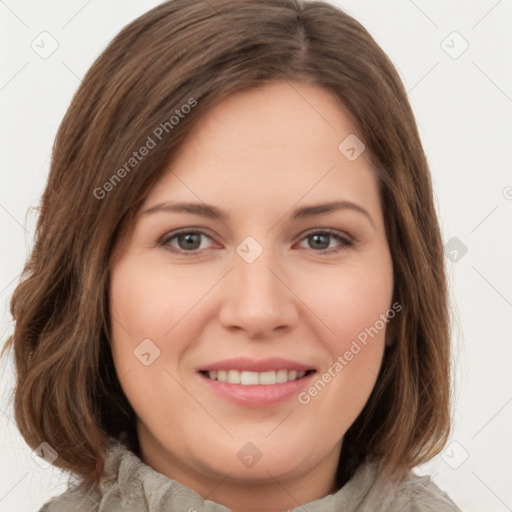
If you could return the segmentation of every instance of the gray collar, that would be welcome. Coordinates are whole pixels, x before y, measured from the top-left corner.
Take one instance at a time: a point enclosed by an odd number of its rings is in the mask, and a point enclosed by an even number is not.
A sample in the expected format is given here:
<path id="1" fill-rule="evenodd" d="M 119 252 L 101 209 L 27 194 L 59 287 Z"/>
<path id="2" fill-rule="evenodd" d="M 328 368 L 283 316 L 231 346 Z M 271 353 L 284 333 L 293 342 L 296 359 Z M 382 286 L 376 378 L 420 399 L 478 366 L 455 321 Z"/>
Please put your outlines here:
<path id="1" fill-rule="evenodd" d="M 231 510 L 217 503 L 201 497 L 198 493 L 154 470 L 146 464 L 123 444 L 112 439 L 112 443 L 107 453 L 105 469 L 108 475 L 98 487 L 86 492 L 75 486 L 45 505 L 39 512 L 83 512 L 88 511 L 107 512 L 232 512 Z M 378 511 L 397 512 L 461 512 L 454 503 L 427 476 L 419 477 L 409 472 L 400 483 L 392 483 L 378 478 L 378 464 L 374 462 L 364 462 L 359 467 L 353 477 L 337 492 L 306 504 L 299 505 L 290 512 L 374 512 Z"/>

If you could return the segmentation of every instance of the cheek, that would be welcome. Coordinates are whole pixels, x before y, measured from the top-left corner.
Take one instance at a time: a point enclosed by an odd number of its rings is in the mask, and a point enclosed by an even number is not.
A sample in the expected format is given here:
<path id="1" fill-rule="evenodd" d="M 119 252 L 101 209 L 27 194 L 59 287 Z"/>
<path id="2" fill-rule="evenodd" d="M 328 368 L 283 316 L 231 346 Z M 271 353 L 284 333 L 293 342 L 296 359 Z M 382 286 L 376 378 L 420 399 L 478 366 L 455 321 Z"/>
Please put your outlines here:
<path id="1" fill-rule="evenodd" d="M 167 335 L 186 315 L 189 310 L 197 303 L 208 288 L 208 283 L 204 281 L 190 281 L 192 277 L 179 272 L 169 272 L 169 268 L 161 265 L 138 264 L 136 259 L 127 259 L 116 264 L 111 274 L 110 287 L 110 310 L 113 317 L 113 331 L 125 338 L 128 332 L 133 341 L 149 338 L 163 342 Z"/>
<path id="2" fill-rule="evenodd" d="M 180 313 L 170 299 L 173 295 L 164 292 L 171 289 L 164 280 L 166 276 L 153 267 L 140 265 L 135 258 L 126 257 L 111 268 L 109 305 L 111 314 L 112 352 L 117 372 L 120 380 L 126 375 L 127 377 L 121 381 L 123 387 L 131 402 L 137 394 L 154 385 L 154 380 L 159 377 L 160 371 L 158 371 L 164 357 L 175 356 L 175 350 L 179 350 L 179 346 L 172 345 L 170 355 L 168 346 L 164 346 L 165 335 L 177 321 L 175 317 Z M 136 381 L 137 385 L 133 388 Z"/>
<path id="3" fill-rule="evenodd" d="M 186 297 L 176 289 L 177 278 L 170 284 L 161 268 L 149 265 L 142 265 L 136 258 L 127 256 L 113 266 L 110 278 L 109 304 L 111 315 L 111 348 L 116 371 L 125 395 L 140 418 L 153 417 L 157 408 L 157 390 L 166 396 L 167 404 L 170 408 L 181 405 L 175 402 L 175 395 L 172 379 L 166 371 L 168 359 L 178 360 L 184 348 L 178 343 L 164 344 L 171 337 L 166 335 L 185 313 Z M 165 414 L 160 420 L 165 421 Z"/>
<path id="4" fill-rule="evenodd" d="M 343 425 L 345 420 L 353 421 L 366 402 L 375 384 L 382 360 L 385 344 L 385 337 L 387 325 L 386 316 L 392 305 L 393 279 L 391 259 L 383 253 L 381 259 L 373 264 L 344 266 L 331 271 L 328 275 L 317 275 L 315 292 L 308 295 L 308 305 L 312 311 L 317 312 L 323 324 L 329 327 L 329 331 L 323 330 L 324 334 L 322 340 L 330 355 L 316 377 L 322 381 L 311 392 L 311 396 L 304 397 L 304 402 L 321 394 L 323 399 L 314 399 L 315 406 L 322 410 L 317 413 L 338 417 L 332 424 Z"/>
<path id="5" fill-rule="evenodd" d="M 328 343 L 331 352 L 337 355 L 348 349 L 352 341 L 359 338 L 363 342 L 368 329 L 376 326 L 380 336 L 384 337 L 386 322 L 382 320 L 391 306 L 393 283 L 391 265 L 380 265 L 375 268 L 363 267 L 353 267 L 340 269 L 323 276 L 317 276 L 315 290 L 307 295 L 308 306 L 316 313 L 324 325 L 328 326 L 330 335 L 323 339 Z"/>
<path id="6" fill-rule="evenodd" d="M 318 276 L 316 294 L 310 294 L 308 299 L 311 310 L 319 312 L 322 322 L 330 328 L 331 332 L 323 337 L 324 344 L 330 355 L 309 388 L 299 398 L 300 403 L 314 411 L 313 417 L 331 418 L 321 426 L 324 436 L 337 435 L 342 436 L 360 413 L 367 401 L 375 384 L 381 364 L 385 345 L 386 315 L 391 306 L 393 287 L 393 281 L 391 260 L 384 257 L 373 265 L 343 267 L 331 272 L 328 277 Z"/>
<path id="7" fill-rule="evenodd" d="M 155 389 L 164 390 L 172 406 L 173 397 L 178 396 L 175 383 L 169 373 L 178 376 L 181 363 L 198 338 L 199 322 L 195 321 L 198 303 L 218 279 L 217 275 L 206 275 L 200 272 L 171 271 L 168 265 L 147 262 L 135 255 L 127 255 L 113 266 L 111 271 L 109 304 L 111 315 L 111 347 L 117 374 L 125 393 L 136 410 L 143 410 L 150 401 L 147 394 L 153 395 Z"/>

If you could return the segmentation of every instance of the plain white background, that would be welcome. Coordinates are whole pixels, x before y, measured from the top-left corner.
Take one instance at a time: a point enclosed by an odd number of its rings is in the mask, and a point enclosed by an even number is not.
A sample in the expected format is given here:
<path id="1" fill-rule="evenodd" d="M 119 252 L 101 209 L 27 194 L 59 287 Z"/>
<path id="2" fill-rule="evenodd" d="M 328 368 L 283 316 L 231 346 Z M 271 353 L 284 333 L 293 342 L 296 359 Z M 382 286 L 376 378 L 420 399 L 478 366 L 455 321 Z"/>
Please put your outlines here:
<path id="1" fill-rule="evenodd" d="M 512 436 L 512 396 L 511 375 L 512 293 L 510 263 L 512 259 L 511 215 L 512 211 L 512 2 L 508 0 L 456 1 L 397 0 L 357 0 L 335 2 L 364 25 L 396 65 L 408 91 L 432 171 L 436 198 L 446 248 L 446 261 L 451 285 L 454 322 L 453 334 L 455 375 L 454 424 L 451 440 L 443 454 L 419 470 L 432 475 L 434 481 L 452 497 L 463 511 L 503 512 L 512 509 Z M 2 233 L 2 261 L 0 273 L 1 342 L 5 341 L 13 326 L 7 307 L 32 242 L 37 206 L 48 174 L 51 149 L 56 130 L 82 77 L 98 55 L 123 26 L 160 2 L 153 0 L 117 0 L 25 1 L 4 0 L 0 2 L 1 43 L 0 101 L 2 112 L 0 218 Z M 52 496 L 65 491 L 66 478 L 58 469 L 40 467 L 17 431 L 12 418 L 11 394 L 13 382 L 12 360 L 4 357 L 0 362 L 0 512 L 34 512 Z"/>

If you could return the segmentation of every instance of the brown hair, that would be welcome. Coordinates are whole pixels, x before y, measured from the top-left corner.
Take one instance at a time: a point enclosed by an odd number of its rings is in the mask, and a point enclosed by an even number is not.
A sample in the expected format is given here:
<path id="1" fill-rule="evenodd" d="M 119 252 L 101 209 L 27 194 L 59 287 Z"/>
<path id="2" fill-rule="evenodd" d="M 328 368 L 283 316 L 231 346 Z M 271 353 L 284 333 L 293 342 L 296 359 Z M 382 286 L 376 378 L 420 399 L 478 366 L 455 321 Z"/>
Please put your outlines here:
<path id="1" fill-rule="evenodd" d="M 276 80 L 301 81 L 322 86 L 336 95 L 354 119 L 371 156 L 378 177 L 386 229 L 394 267 L 394 300 L 404 307 L 392 322 L 395 343 L 387 348 L 379 377 L 365 408 L 345 436 L 340 464 L 340 481 L 367 455 L 378 457 L 386 474 L 395 477 L 440 452 L 449 433 L 449 322 L 442 242 L 434 204 L 429 170 L 410 105 L 396 69 L 366 30 L 354 19 L 328 3 L 287 0 L 233 0 L 227 1 L 173 0 L 156 7 L 126 26 L 93 64 L 74 97 L 56 136 L 48 182 L 44 191 L 33 250 L 10 303 L 16 329 L 3 349 L 13 345 L 17 377 L 14 400 L 16 421 L 25 440 L 33 449 L 45 440 L 59 453 L 54 464 L 82 476 L 83 485 L 93 485 L 102 479 L 108 436 L 119 438 L 123 429 L 134 437 L 134 412 L 123 394 L 115 372 L 109 344 L 110 322 L 108 303 L 108 277 L 113 251 L 122 232 L 131 224 L 144 199 L 195 124 L 213 104 L 232 93 Z M 155 130 L 186 105 L 195 105 L 175 123 L 167 123 L 165 137 L 143 158 L 124 166 Z"/>

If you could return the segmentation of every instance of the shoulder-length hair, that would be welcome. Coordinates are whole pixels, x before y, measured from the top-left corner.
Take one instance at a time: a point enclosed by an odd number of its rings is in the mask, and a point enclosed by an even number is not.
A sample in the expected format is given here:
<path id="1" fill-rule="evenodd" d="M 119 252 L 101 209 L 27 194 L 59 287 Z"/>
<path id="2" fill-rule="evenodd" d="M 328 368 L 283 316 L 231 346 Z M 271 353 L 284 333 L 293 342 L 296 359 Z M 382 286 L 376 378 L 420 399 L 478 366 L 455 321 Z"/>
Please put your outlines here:
<path id="1" fill-rule="evenodd" d="M 119 385 L 110 350 L 109 270 L 117 240 L 134 219 L 143 202 L 188 134 L 211 106 L 232 93 L 278 80 L 307 82 L 326 88 L 338 97 L 355 122 L 370 155 L 378 181 L 394 275 L 394 299 L 403 309 L 391 322 L 395 342 L 387 348 L 377 383 L 364 409 L 344 437 L 340 473 L 352 461 L 368 456 L 378 457 L 386 473 L 395 478 L 440 452 L 449 434 L 449 321 L 442 241 L 434 204 L 430 173 L 407 94 L 392 63 L 365 29 L 353 18 L 328 3 L 293 0 L 171 0 L 160 5 L 123 28 L 87 72 L 61 124 L 54 144 L 50 173 L 42 200 L 33 249 L 10 305 L 16 328 L 4 347 L 14 348 L 17 379 L 14 397 L 15 419 L 26 442 L 33 448 L 47 441 L 59 455 L 53 465 L 75 472 L 85 486 L 97 484 L 104 475 L 105 452 L 111 436 L 119 440 L 123 430 L 134 440 L 135 416 Z M 155 142 L 143 158 L 131 160 L 142 145 L 149 148 L 148 136 Z"/>

